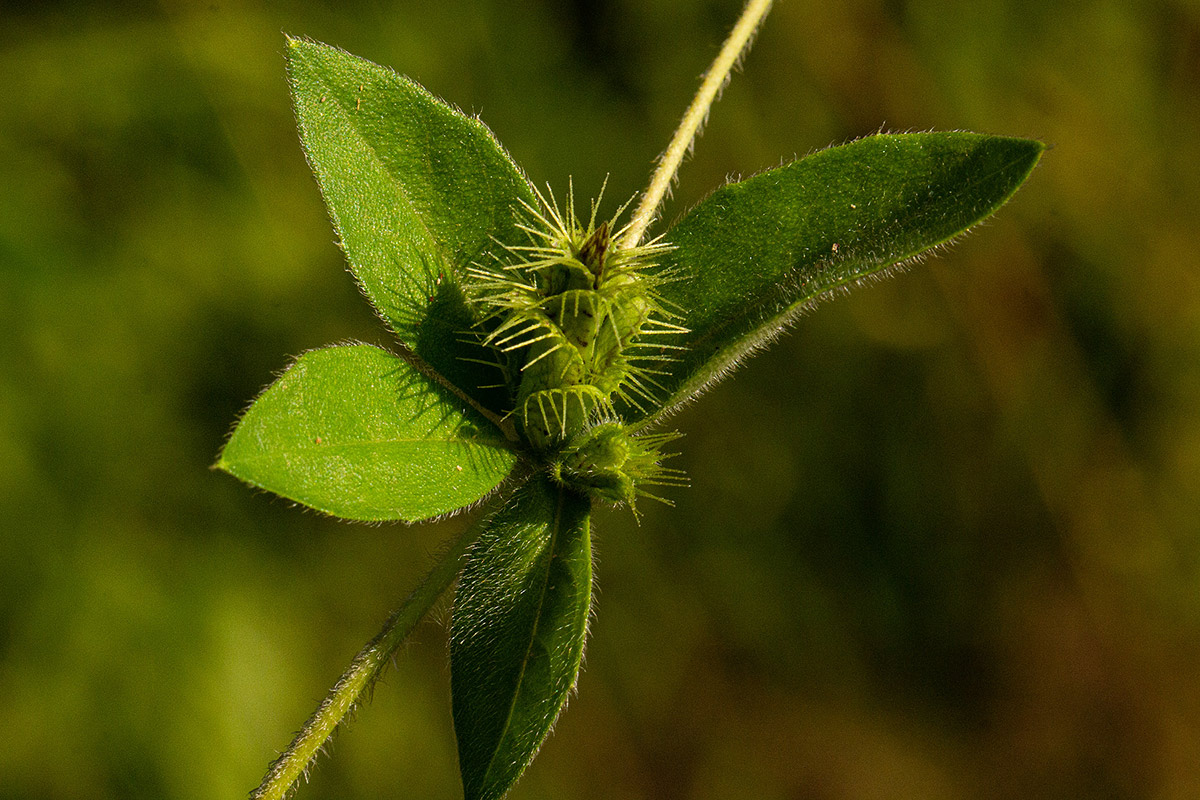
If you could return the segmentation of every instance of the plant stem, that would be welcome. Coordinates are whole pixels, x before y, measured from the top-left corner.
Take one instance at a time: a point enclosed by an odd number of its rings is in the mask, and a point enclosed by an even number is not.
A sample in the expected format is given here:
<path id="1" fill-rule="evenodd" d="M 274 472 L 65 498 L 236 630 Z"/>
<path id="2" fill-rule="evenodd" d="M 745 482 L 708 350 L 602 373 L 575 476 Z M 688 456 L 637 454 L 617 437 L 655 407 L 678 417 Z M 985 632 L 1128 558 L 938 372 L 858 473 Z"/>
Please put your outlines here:
<path id="1" fill-rule="evenodd" d="M 403 342 L 395 342 L 394 346 L 399 356 L 407 363 L 419 372 L 442 386 L 494 424 L 503 434 L 509 443 L 518 442 L 519 438 L 513 420 L 502 417 L 484 407 L 445 377 Z"/>
<path id="2" fill-rule="evenodd" d="M 465 554 L 486 525 L 486 518 L 469 527 L 442 557 L 422 582 L 389 618 L 381 630 L 359 653 L 283 754 L 272 763 L 262 783 L 251 795 L 251 800 L 283 800 L 299 779 L 304 775 L 328 738 L 353 709 L 364 692 L 369 690 L 382 673 L 395 651 L 459 574 Z"/>
<path id="3" fill-rule="evenodd" d="M 624 247 L 634 247 L 640 242 L 646 230 L 655 217 L 685 155 L 691 147 L 720 91 L 728 80 L 731 72 L 751 43 L 754 33 L 770 9 L 773 0 L 749 0 L 743 12 L 702 81 L 699 89 L 663 155 L 647 189 L 632 218 L 623 242 Z"/>

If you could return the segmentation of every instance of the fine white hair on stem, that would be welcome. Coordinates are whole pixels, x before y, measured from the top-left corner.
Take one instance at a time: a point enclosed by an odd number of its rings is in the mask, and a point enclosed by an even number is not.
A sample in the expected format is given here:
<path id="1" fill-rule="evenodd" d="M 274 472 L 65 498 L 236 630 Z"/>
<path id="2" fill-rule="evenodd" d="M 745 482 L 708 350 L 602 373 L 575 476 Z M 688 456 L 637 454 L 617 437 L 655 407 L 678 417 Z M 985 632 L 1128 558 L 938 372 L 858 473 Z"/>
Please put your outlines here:
<path id="1" fill-rule="evenodd" d="M 387 621 L 380 632 L 361 650 L 336 684 L 283 753 L 271 765 L 262 783 L 251 795 L 251 800 L 284 800 L 302 778 L 307 779 L 310 767 L 333 733 L 354 710 L 364 694 L 368 693 L 402 643 L 458 576 L 468 552 L 486 525 L 488 517 L 469 527 L 448 549 L 426 577 Z"/>
<path id="2" fill-rule="evenodd" d="M 660 205 L 668 192 L 682 161 L 706 121 L 709 110 L 729 78 L 730 74 L 752 42 L 755 32 L 771 8 L 772 0 L 749 0 L 736 24 L 704 77 L 695 97 L 690 105 L 659 163 L 625 233 L 624 247 L 633 247 L 638 244 L 656 215 Z"/>

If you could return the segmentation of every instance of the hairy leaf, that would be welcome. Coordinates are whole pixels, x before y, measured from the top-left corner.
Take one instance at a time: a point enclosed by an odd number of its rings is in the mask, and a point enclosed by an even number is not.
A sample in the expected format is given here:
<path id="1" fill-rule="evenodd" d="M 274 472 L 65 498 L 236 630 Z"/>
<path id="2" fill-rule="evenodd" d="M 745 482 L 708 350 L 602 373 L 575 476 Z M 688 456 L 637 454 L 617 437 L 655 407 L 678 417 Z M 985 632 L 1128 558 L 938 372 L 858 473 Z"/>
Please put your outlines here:
<path id="1" fill-rule="evenodd" d="M 683 314 L 682 324 L 692 331 L 670 343 L 684 346 L 659 381 L 665 388 L 667 409 L 695 395 L 734 366 L 740 358 L 770 339 L 802 310 L 833 290 L 850 286 L 947 241 L 997 210 L 1025 180 L 1045 148 L 1039 141 L 964 133 L 922 133 L 874 136 L 822 151 L 714 192 L 671 229 L 666 237 L 676 248 L 661 260 L 684 277 L 662 286 L 662 295 Z"/>
<path id="2" fill-rule="evenodd" d="M 539 476 L 522 488 L 505 508 L 498 512 L 472 549 L 459 583 L 451 631 L 451 677 L 454 720 L 466 800 L 490 800 L 503 796 L 533 758 L 574 685 L 582 657 L 591 592 L 589 501 Z"/>
<path id="3" fill-rule="evenodd" d="M 247 482 L 332 515 L 355 520 L 419 520 L 454 511 L 487 495 L 507 476 L 517 459 L 495 427 L 404 361 L 374 346 L 350 345 L 311 351 L 300 357 L 246 412 L 224 449 L 216 466 Z"/>
<path id="4" fill-rule="evenodd" d="M 483 263 L 500 254 L 497 242 L 524 243 L 528 236 L 515 226 L 524 213 L 521 202 L 535 203 L 531 187 L 495 138 L 479 120 L 465 116 L 408 79 L 390 70 L 326 45 L 303 39 L 288 39 L 289 71 L 302 142 L 323 194 L 351 268 L 366 295 L 407 345 L 456 385 L 491 407 L 497 406 L 478 389 L 478 368 L 462 357 L 487 359 L 489 355 L 462 335 L 477 321 L 464 299 L 462 281 L 468 264 Z"/>

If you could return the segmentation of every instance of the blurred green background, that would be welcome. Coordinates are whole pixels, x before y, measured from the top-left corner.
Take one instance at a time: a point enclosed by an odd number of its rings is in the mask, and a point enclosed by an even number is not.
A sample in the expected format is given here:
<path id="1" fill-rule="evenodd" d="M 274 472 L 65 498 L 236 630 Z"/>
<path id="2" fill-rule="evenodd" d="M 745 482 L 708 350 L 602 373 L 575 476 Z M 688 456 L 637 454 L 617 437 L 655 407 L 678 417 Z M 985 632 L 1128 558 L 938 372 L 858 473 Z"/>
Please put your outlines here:
<path id="1" fill-rule="evenodd" d="M 878 130 L 966 129 L 1041 138 L 1054 146 L 1014 201 L 974 235 L 903 276 L 824 305 L 769 350 L 675 418 L 692 489 L 672 492 L 677 508 L 649 508 L 640 527 L 626 510 L 596 515 L 598 604 L 578 695 L 513 798 L 1200 798 L 1200 4 L 1194 1 L 781 0 L 687 165 L 666 217 L 673 218 L 722 182 Z M 321 39 L 405 73 L 490 125 L 534 181 L 593 194 L 607 174 L 613 204 L 638 190 L 741 4 L 733 0 L 336 2 L 164 2 L 0 5 L 0 799 L 244 797 L 356 651 L 465 520 L 419 527 L 350 525 L 322 518 L 209 470 L 235 416 L 293 355 L 333 341 L 389 341 L 349 278 L 295 134 L 283 68 L 284 32 Z M 443 612 L 420 631 L 299 798 L 458 797 Z"/>

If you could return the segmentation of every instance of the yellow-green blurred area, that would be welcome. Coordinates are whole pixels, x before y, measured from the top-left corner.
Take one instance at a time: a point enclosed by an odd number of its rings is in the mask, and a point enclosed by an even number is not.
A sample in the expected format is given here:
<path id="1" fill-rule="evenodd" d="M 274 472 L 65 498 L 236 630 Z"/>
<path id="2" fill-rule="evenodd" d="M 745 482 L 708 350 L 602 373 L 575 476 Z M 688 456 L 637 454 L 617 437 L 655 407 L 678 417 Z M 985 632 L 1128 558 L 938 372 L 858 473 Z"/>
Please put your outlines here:
<path id="1" fill-rule="evenodd" d="M 596 515 L 598 599 L 578 694 L 513 798 L 813 799 L 906 798 L 1200 798 L 1200 6 L 1193 0 L 855 0 L 839 3 L 781 0 L 684 169 L 666 219 L 674 218 L 724 180 L 879 130 L 963 129 L 1035 137 L 1053 145 L 1019 195 L 976 234 L 904 275 L 824 304 L 766 351 L 674 418 L 692 488 L 669 492 L 677 507 Z M 490 126 L 534 181 L 589 197 L 608 175 L 607 212 L 640 188 L 740 6 L 737 0 L 338 2 L 162 2 L 0 5 L 0 799 L 243 797 L 353 656 L 466 520 L 417 527 L 352 525 L 324 519 L 208 469 L 238 413 L 292 356 L 332 341 L 390 341 L 349 277 L 295 134 L 283 64 L 284 32 L 318 38 L 405 73 Z M 423 627 L 298 798 L 458 797 L 443 611 Z"/>

